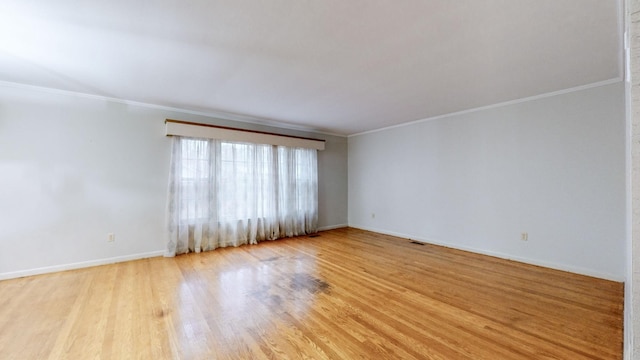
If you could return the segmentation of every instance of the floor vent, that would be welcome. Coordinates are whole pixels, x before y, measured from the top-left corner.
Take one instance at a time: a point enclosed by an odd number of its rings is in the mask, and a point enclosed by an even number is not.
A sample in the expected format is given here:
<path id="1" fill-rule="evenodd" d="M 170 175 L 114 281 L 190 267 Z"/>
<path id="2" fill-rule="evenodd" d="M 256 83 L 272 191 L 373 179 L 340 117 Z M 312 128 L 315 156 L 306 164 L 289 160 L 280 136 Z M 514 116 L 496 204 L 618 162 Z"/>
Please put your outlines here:
<path id="1" fill-rule="evenodd" d="M 312 234 L 308 236 L 311 238 L 319 237 L 321 235 L 319 234 Z"/>
<path id="2" fill-rule="evenodd" d="M 411 244 L 420 245 L 422 246 L 425 245 L 424 243 L 416 241 L 410 241 Z"/>

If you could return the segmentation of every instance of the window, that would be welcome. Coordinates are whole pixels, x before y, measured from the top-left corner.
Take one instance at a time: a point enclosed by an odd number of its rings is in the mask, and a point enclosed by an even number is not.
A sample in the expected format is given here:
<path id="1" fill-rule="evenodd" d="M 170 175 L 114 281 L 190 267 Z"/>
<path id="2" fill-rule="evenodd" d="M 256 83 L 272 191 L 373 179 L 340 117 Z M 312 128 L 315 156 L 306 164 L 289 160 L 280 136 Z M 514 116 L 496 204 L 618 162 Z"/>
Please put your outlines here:
<path id="1" fill-rule="evenodd" d="M 317 225 L 317 151 L 312 149 L 201 139 L 175 137 L 172 156 L 169 204 L 170 255 L 181 252 L 207 250 L 223 246 L 233 246 L 286 236 L 292 236 L 315 232 Z"/>
<path id="2" fill-rule="evenodd" d="M 180 175 L 180 185 L 183 190 L 183 198 L 180 200 L 185 207 L 181 210 L 181 219 L 185 220 L 190 219 L 205 219 L 208 215 L 208 195 L 207 188 L 209 184 L 210 175 L 209 170 L 209 142 L 205 140 L 191 139 L 184 139 L 180 145 L 180 151 L 182 158 L 179 171 Z"/>

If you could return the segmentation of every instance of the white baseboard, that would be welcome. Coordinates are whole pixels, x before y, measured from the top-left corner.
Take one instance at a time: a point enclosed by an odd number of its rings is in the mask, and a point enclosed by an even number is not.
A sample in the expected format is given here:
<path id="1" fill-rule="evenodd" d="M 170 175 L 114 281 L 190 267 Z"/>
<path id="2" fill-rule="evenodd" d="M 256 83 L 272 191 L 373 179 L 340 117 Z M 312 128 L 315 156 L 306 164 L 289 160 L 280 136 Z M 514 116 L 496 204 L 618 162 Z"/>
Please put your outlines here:
<path id="1" fill-rule="evenodd" d="M 115 257 L 95 260 L 52 266 L 38 268 L 4 273 L 0 273 L 0 280 L 4 280 L 23 277 L 55 272 L 70 270 L 122 262 L 147 258 L 162 256 L 164 255 L 164 251 L 154 251 L 151 252 Z"/>
<path id="2" fill-rule="evenodd" d="M 320 227 L 317 231 L 324 231 L 346 227 L 350 227 L 418 241 L 422 242 L 476 253 L 525 263 L 533 265 L 595 277 L 613 281 L 622 282 L 625 280 L 619 276 L 594 271 L 587 269 L 548 262 L 535 260 L 487 250 L 453 244 L 437 240 L 418 237 L 407 234 L 364 226 L 356 225 L 339 224 L 335 225 Z M 0 273 L 0 280 L 2 280 L 69 270 L 109 264 L 153 257 L 164 256 L 164 250 L 129 255 L 88 261 L 37 268 L 12 272 Z"/>
<path id="3" fill-rule="evenodd" d="M 387 235 L 409 239 L 417 241 L 451 248 L 495 257 L 553 269 L 589 276 L 612 281 L 621 282 L 625 281 L 624 277 L 606 273 L 595 271 L 588 269 L 561 264 L 531 259 L 498 252 L 454 244 L 434 239 L 429 239 L 418 237 L 412 235 L 379 229 L 353 224 L 348 225 L 358 229 L 375 232 Z"/>
<path id="4" fill-rule="evenodd" d="M 318 228 L 318 231 L 324 231 L 331 230 L 335 229 L 348 227 L 348 224 L 340 224 L 336 225 L 333 225 L 321 227 Z"/>
<path id="5" fill-rule="evenodd" d="M 89 267 L 109 264 L 135 260 L 153 257 L 163 256 L 165 251 L 161 250 L 162 251 L 156 251 L 144 253 L 108 258 L 88 261 L 66 264 L 50 266 L 4 273 L 0 273 L 0 280 L 4 280 L 23 277 L 43 274 Z M 348 224 L 337 224 L 318 228 L 318 231 L 324 231 L 341 228 L 348 227 Z"/>

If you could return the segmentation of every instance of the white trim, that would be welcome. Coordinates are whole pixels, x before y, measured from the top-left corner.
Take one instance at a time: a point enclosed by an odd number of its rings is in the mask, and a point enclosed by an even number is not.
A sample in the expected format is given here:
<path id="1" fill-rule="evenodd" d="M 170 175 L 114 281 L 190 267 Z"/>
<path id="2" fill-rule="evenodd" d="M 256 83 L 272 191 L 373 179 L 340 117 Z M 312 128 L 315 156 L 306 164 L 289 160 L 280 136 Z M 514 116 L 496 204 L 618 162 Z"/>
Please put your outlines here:
<path id="1" fill-rule="evenodd" d="M 4 273 L 0 273 L 0 280 L 4 280 L 23 277 L 43 274 L 90 267 L 110 264 L 129 261 L 162 256 L 164 255 L 164 251 L 155 251 L 151 252 L 136 254 L 115 257 L 95 260 L 73 263 L 38 268 Z"/>
<path id="2" fill-rule="evenodd" d="M 626 360 L 632 360 L 634 353 L 634 311 L 633 307 L 634 301 L 633 247 L 633 147 L 638 145 L 633 145 L 633 115 L 632 108 L 633 104 L 631 76 L 630 47 L 630 10 L 628 1 L 623 1 L 622 30 L 623 53 L 622 57 L 625 86 L 625 158 L 626 222 L 625 226 L 626 234 L 626 247 L 625 251 L 626 273 L 626 280 L 624 285 L 623 328 L 623 358 Z"/>
<path id="3" fill-rule="evenodd" d="M 592 88 L 614 84 L 623 81 L 622 77 L 616 78 L 571 88 L 532 96 L 489 105 L 435 116 L 385 127 L 381 128 L 348 135 L 349 138 L 372 133 L 413 125 L 421 123 L 470 113 L 507 106 L 540 99 L 575 92 Z"/>
<path id="4" fill-rule="evenodd" d="M 72 91 L 17 83 L 5 81 L 0 81 L 0 86 L 3 86 L 38 91 L 81 98 L 106 101 L 153 109 L 214 118 L 271 127 L 327 135 L 346 138 L 346 135 L 323 131 L 303 126 L 283 123 L 276 120 L 256 117 L 229 112 L 215 110 L 205 111 L 199 111 L 161 105 L 134 101 L 98 95 L 83 93 Z"/>
<path id="5" fill-rule="evenodd" d="M 324 231 L 332 230 L 335 229 L 344 228 L 348 227 L 348 224 L 339 224 L 337 225 L 332 225 L 320 227 L 318 229 L 319 232 Z"/>
<path id="6" fill-rule="evenodd" d="M 102 259 L 79 262 L 67 264 L 57 265 L 32 269 L 16 271 L 12 272 L 0 273 L 0 280 L 5 280 L 30 276 L 52 273 L 85 268 L 116 263 L 131 261 L 155 257 L 162 257 L 166 254 L 164 250 L 128 255 Z M 348 224 L 339 224 L 320 227 L 318 229 L 319 232 L 348 227 Z"/>
<path id="7" fill-rule="evenodd" d="M 620 282 L 624 281 L 623 277 L 611 274 L 594 271 L 588 269 L 561 264 L 543 261 L 538 261 L 530 259 L 498 252 L 491 251 L 470 247 L 457 245 L 434 239 L 429 239 L 412 236 L 407 234 L 384 230 L 351 224 L 348 226 L 358 229 L 414 240 L 420 242 L 447 247 L 449 248 L 471 252 L 524 263 L 577 274 L 589 276 L 612 281 Z"/>
<path id="8" fill-rule="evenodd" d="M 626 58 L 625 49 L 627 45 L 626 42 L 627 22 L 626 15 L 626 7 L 625 0 L 616 0 L 618 10 L 617 14 L 618 20 L 618 47 L 623 51 L 618 51 L 618 64 L 619 68 L 618 70 L 620 79 L 625 79 L 626 75 L 626 70 L 625 69 L 627 60 Z"/>
<path id="9" fill-rule="evenodd" d="M 6 81 L 0 81 L 0 86 L 26 89 L 62 95 L 106 101 L 154 109 L 181 113 L 246 123 L 277 128 L 300 131 L 346 138 L 407 126 L 428 121 L 495 108 L 506 106 L 549 97 L 616 83 L 625 80 L 621 75 L 620 77 L 566 89 L 508 101 L 475 108 L 435 116 L 381 128 L 366 131 L 349 135 L 339 134 L 296 125 L 283 123 L 276 120 L 256 117 L 228 112 L 220 111 L 199 111 L 128 100 L 104 96 L 51 88 L 33 85 L 22 84 Z"/>
<path id="10" fill-rule="evenodd" d="M 200 125 L 166 121 L 166 136 L 172 135 L 179 136 L 202 138 L 230 141 L 247 142 L 257 144 L 264 144 L 320 150 L 325 150 L 325 142 L 322 140 L 316 140 L 262 133 L 238 130 L 209 126 L 205 124 Z"/>

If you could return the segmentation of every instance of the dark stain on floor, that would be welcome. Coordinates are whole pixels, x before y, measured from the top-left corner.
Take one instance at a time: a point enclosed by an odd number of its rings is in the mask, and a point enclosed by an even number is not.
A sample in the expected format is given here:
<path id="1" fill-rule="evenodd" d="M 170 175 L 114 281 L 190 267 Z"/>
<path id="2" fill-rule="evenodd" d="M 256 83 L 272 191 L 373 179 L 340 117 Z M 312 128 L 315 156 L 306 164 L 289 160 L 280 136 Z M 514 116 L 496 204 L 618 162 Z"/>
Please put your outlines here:
<path id="1" fill-rule="evenodd" d="M 270 262 L 279 260 L 282 257 L 278 256 L 274 256 L 272 257 L 260 260 L 262 262 Z"/>
<path id="2" fill-rule="evenodd" d="M 294 291 L 298 291 L 307 290 L 310 294 L 324 293 L 328 293 L 330 289 L 330 284 L 322 280 L 308 274 L 304 273 L 298 273 L 293 275 L 290 281 L 290 286 Z"/>

